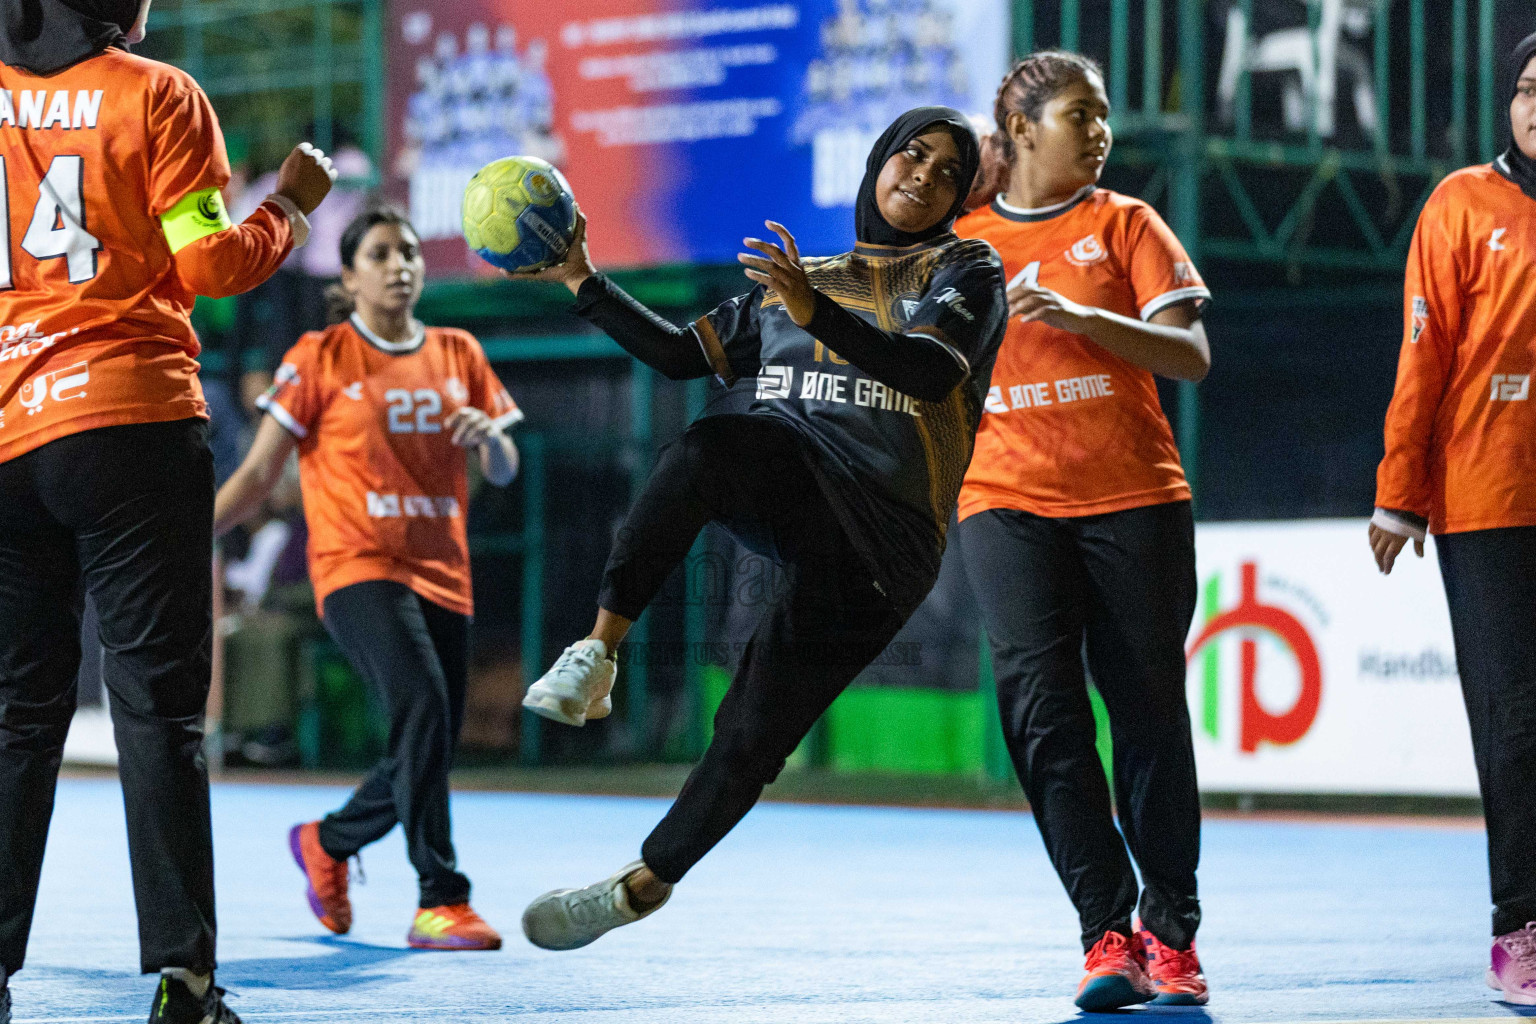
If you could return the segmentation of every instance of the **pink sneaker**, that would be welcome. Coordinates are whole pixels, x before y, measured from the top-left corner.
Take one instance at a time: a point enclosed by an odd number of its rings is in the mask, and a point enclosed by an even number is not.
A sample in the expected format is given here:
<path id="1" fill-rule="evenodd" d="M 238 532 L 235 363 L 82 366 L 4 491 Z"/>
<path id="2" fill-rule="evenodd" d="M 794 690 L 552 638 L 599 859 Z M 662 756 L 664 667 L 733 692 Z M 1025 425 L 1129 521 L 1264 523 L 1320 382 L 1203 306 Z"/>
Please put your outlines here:
<path id="1" fill-rule="evenodd" d="M 1522 929 L 1494 938 L 1491 951 L 1491 965 L 1486 976 L 1487 986 L 1500 992 L 1504 1002 L 1525 1005 L 1536 1005 L 1536 921 L 1532 921 Z"/>

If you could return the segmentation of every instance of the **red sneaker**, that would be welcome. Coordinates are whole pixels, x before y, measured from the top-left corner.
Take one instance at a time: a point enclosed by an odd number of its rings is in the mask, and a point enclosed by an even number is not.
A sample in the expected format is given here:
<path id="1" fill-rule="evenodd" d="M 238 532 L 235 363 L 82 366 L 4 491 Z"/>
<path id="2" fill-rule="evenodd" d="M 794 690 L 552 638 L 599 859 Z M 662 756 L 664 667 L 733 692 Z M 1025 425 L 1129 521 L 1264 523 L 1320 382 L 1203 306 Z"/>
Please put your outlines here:
<path id="1" fill-rule="evenodd" d="M 1104 1011 L 1152 1001 L 1158 994 L 1145 971 L 1145 957 L 1141 945 L 1119 931 L 1108 931 L 1088 952 L 1085 959 L 1085 976 L 1080 983 L 1075 1003 L 1081 1009 L 1092 1012 Z"/>
<path id="2" fill-rule="evenodd" d="M 1164 944 L 1149 931 L 1143 929 L 1136 934 L 1143 946 L 1147 967 L 1147 973 L 1158 993 L 1153 1002 L 1158 1005 L 1206 1005 L 1208 1001 L 1208 987 L 1192 941 L 1189 949 L 1184 951 L 1176 950 Z"/>
<path id="3" fill-rule="evenodd" d="M 348 862 L 335 860 L 321 846 L 318 833 L 319 821 L 294 826 L 289 833 L 290 849 L 295 861 L 308 880 L 307 899 L 313 912 L 324 927 L 336 934 L 344 934 L 349 931 L 352 923 L 352 911 L 348 895 Z"/>
<path id="4" fill-rule="evenodd" d="M 407 943 L 413 948 L 443 950 L 493 950 L 501 948 L 503 938 L 466 903 L 419 909 L 407 937 Z"/>

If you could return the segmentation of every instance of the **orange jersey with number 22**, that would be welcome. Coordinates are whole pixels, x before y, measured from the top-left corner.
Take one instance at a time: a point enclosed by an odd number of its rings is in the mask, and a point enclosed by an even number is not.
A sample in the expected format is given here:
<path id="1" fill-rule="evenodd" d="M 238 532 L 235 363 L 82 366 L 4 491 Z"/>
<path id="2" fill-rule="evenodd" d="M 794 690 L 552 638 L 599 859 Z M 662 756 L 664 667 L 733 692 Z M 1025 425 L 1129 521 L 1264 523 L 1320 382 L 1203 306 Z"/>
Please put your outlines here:
<path id="1" fill-rule="evenodd" d="M 465 331 L 425 327 L 415 338 L 396 345 L 373 336 L 356 315 L 328 330 L 304 335 L 285 357 L 272 387 L 257 404 L 298 438 L 300 478 L 309 536 L 309 566 L 319 609 L 328 593 L 360 581 L 386 579 L 405 584 L 420 596 L 466 616 L 473 611 L 465 514 L 468 500 L 465 450 L 454 445 L 442 422 L 466 404 L 484 411 L 503 427 L 516 423 L 523 416 L 492 370 L 479 343 Z"/>

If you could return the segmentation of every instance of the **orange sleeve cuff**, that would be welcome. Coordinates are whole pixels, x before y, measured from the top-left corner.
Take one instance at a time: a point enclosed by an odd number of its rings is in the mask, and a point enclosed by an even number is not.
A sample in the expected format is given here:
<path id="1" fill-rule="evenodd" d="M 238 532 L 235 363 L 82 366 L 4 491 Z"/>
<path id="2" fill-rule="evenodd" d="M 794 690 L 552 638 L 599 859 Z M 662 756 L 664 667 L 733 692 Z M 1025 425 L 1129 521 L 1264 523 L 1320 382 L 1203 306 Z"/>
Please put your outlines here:
<path id="1" fill-rule="evenodd" d="M 190 243 L 174 255 L 176 272 L 184 285 L 195 294 L 216 298 L 242 293 L 262 284 L 279 268 L 294 246 L 293 229 L 289 217 L 275 203 L 265 202 L 241 224 Z"/>

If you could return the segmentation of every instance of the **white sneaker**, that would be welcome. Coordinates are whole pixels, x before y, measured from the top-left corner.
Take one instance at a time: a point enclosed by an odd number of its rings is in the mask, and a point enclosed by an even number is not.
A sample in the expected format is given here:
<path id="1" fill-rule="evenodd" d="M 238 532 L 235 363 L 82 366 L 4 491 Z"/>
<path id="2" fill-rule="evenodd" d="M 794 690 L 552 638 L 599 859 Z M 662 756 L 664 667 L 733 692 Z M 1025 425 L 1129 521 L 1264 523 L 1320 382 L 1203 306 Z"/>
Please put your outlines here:
<path id="1" fill-rule="evenodd" d="M 579 728 L 587 720 L 605 718 L 612 711 L 611 692 L 616 681 L 617 669 L 616 658 L 610 657 L 605 644 L 600 640 L 590 638 L 579 641 L 565 649 L 551 668 L 528 689 L 522 702 L 523 707 L 543 717 Z"/>
<path id="2" fill-rule="evenodd" d="M 524 934 L 532 944 L 548 950 L 569 950 L 587 945 L 612 929 L 640 920 L 664 905 L 670 897 L 672 886 L 668 886 L 667 894 L 659 903 L 643 911 L 632 910 L 624 880 L 645 864 L 638 859 L 604 881 L 579 889 L 554 890 L 535 899 L 525 910 L 522 920 Z"/>

